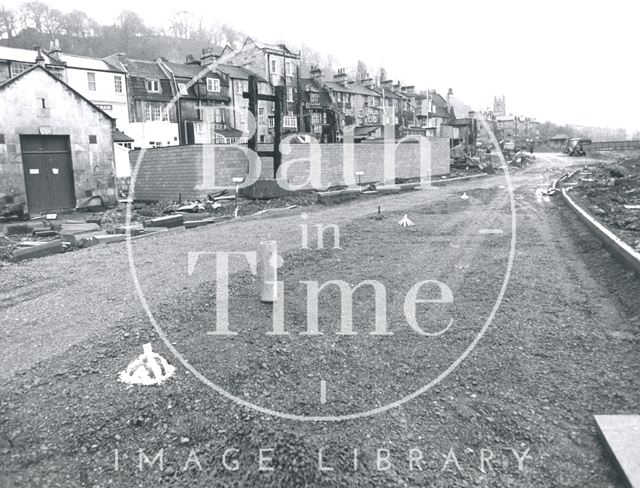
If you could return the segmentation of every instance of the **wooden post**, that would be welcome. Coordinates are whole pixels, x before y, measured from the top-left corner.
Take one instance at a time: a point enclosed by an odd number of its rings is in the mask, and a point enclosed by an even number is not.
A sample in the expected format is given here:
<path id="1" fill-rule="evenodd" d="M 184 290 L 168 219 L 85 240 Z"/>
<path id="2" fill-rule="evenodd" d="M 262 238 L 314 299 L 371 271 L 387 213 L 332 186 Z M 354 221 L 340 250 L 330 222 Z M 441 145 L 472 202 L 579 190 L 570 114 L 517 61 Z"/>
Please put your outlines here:
<path id="1" fill-rule="evenodd" d="M 255 124 L 255 129 L 254 133 L 248 142 L 248 148 L 253 151 L 256 152 L 258 136 L 257 137 L 258 129 L 258 97 L 257 80 L 255 75 L 250 75 L 248 79 L 248 111 L 252 114 Z"/>
<path id="2" fill-rule="evenodd" d="M 262 302 L 267 302 L 271 303 L 276 301 L 278 297 L 277 276 L 278 258 L 276 241 L 264 241 L 260 243 L 259 255 L 260 259 L 259 273 L 260 289 L 260 298 Z"/>
<path id="3" fill-rule="evenodd" d="M 275 86 L 275 99 L 274 128 L 274 141 L 273 156 L 274 178 L 277 178 L 277 172 L 281 162 L 281 154 L 280 149 L 282 125 L 282 115 L 283 105 L 285 98 L 285 88 L 282 86 Z"/>

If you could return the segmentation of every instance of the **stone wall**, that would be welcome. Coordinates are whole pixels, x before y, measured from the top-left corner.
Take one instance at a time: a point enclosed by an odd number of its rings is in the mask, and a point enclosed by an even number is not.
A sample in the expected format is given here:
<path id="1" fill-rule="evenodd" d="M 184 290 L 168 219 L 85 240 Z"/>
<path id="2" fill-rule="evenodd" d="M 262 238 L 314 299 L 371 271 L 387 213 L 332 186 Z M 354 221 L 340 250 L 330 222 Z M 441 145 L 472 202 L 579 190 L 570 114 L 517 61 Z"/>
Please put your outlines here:
<path id="1" fill-rule="evenodd" d="M 65 86 L 40 69 L 35 69 L 0 90 L 0 133 L 5 141 L 0 140 L 0 194 L 13 195 L 17 202 L 26 202 L 26 192 L 20 143 L 20 135 L 39 135 L 44 134 L 69 136 L 74 179 L 76 204 L 81 205 L 92 196 L 100 196 L 109 203 L 116 200 L 112 132 L 112 120 Z M 90 143 L 90 135 L 96 137 L 96 144 Z M 47 108 L 42 108 L 42 98 Z"/>
<path id="2" fill-rule="evenodd" d="M 143 201 L 190 199 L 201 198 L 215 189 L 236 187 L 231 179 L 244 176 L 246 184 L 256 179 L 258 165 L 250 172 L 249 158 L 241 146 L 229 145 L 193 145 L 168 147 L 131 151 L 130 158 L 133 173 L 137 167 L 134 199 Z M 298 189 L 325 189 L 333 186 L 357 183 L 358 179 L 354 172 L 363 172 L 361 182 L 385 182 L 384 160 L 385 148 L 382 143 L 362 143 L 353 145 L 333 144 L 320 144 L 315 146 L 320 152 L 320 165 L 311 172 L 309 161 L 311 146 L 306 144 L 293 144 L 283 148 L 281 171 L 279 175 Z M 420 161 L 421 145 L 414 142 L 405 142 L 397 146 L 395 153 L 395 177 L 403 179 L 418 178 L 421 172 Z M 431 150 L 431 177 L 438 177 L 449 173 L 449 139 L 431 138 L 429 142 Z M 273 161 L 264 157 L 261 161 L 261 178 L 273 178 Z M 354 168 L 344 168 L 345 151 L 353 150 Z"/>

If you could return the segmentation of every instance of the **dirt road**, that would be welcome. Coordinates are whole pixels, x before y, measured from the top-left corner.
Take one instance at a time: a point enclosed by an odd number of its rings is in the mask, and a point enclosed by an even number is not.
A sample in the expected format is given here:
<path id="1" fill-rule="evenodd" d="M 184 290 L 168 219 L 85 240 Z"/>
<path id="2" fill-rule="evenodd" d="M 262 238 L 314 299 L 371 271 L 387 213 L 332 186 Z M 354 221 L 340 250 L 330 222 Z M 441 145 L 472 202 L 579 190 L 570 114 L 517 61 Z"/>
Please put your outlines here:
<path id="1" fill-rule="evenodd" d="M 593 414 L 637 413 L 640 397 L 638 338 L 640 282 L 618 265 L 561 203 L 538 193 L 575 160 L 559 155 L 539 155 L 535 165 L 511 174 L 517 220 L 516 249 L 508 287 L 493 322 L 466 360 L 431 390 L 399 406 L 374 416 L 339 422 L 300 422 L 260 414 L 219 395 L 193 377 L 159 341 L 135 292 L 124 245 L 112 245 L 66 255 L 58 255 L 0 269 L 0 486 L 194 486 L 581 486 L 619 486 L 621 482 L 596 436 Z M 495 302 L 508 267 L 512 229 L 507 184 L 501 175 L 415 192 L 364 200 L 333 207 L 314 207 L 271 219 L 234 222 L 139 240 L 132 245 L 135 268 L 151 310 L 180 351 L 227 390 L 247 402 L 302 415 L 340 415 L 382 406 L 412 391 L 445 368 L 475 337 Z M 204 260 L 197 273 L 187 274 L 187 252 L 250 251 L 264 240 L 275 239 L 286 262 L 281 274 L 289 282 L 337 277 L 353 284 L 369 278 L 387 283 L 389 327 L 399 331 L 391 339 L 364 334 L 300 339 L 306 305 L 300 291 L 287 309 L 291 336 L 264 339 L 272 318 L 252 295 L 256 280 L 239 259 L 232 262 L 230 321 L 239 334 L 228 341 L 209 342 L 204 332 L 213 322 L 211 262 Z M 449 284 L 457 300 L 450 312 L 456 324 L 439 342 L 419 342 L 405 324 L 401 304 L 408 289 L 420 279 L 438 279 Z M 147 341 L 178 367 L 176 376 L 160 387 L 128 389 L 117 381 L 117 373 L 138 354 Z M 341 250 L 301 250 L 301 224 L 312 230 L 315 224 L 336 224 L 341 230 Z M 354 295 L 354 328 L 372 327 L 371 304 Z M 321 302 L 322 327 L 340 315 Z M 417 225 L 404 230 L 396 222 L 406 213 Z M 151 460 L 162 450 L 162 460 L 149 467 L 140 450 Z M 320 400 L 320 379 L 327 384 L 326 401 Z M 385 220 L 370 219 L 380 204 Z M 329 230 L 324 243 L 333 244 Z"/>

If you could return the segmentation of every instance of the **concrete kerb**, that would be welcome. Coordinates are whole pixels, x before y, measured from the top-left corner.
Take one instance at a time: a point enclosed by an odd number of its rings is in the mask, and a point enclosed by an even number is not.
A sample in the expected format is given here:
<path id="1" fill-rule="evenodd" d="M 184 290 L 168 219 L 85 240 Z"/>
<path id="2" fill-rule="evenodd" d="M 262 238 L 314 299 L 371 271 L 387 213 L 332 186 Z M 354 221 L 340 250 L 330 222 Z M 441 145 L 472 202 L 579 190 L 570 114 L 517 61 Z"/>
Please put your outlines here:
<path id="1" fill-rule="evenodd" d="M 604 244 L 605 248 L 625 266 L 635 272 L 640 279 L 640 253 L 634 251 L 631 247 L 609 230 L 575 202 L 569 195 L 566 188 L 562 188 L 561 195 L 563 200 L 578 216 L 595 236 Z"/>

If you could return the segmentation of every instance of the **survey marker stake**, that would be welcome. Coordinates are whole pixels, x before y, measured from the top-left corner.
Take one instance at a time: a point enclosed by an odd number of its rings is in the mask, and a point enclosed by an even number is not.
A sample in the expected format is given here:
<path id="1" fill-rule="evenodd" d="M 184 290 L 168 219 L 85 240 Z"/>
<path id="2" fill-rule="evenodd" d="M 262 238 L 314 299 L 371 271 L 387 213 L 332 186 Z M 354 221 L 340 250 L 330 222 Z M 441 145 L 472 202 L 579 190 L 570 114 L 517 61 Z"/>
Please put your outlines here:
<path id="1" fill-rule="evenodd" d="M 399 221 L 399 224 L 404 227 L 408 227 L 416 225 L 408 218 L 407 214 L 406 213 L 403 218 Z"/>
<path id="2" fill-rule="evenodd" d="M 275 302 L 278 298 L 279 287 L 277 285 L 277 270 L 282 264 L 282 260 L 277 253 L 277 241 L 264 241 L 260 243 L 260 264 L 259 268 L 260 278 L 260 298 L 262 302 Z"/>

